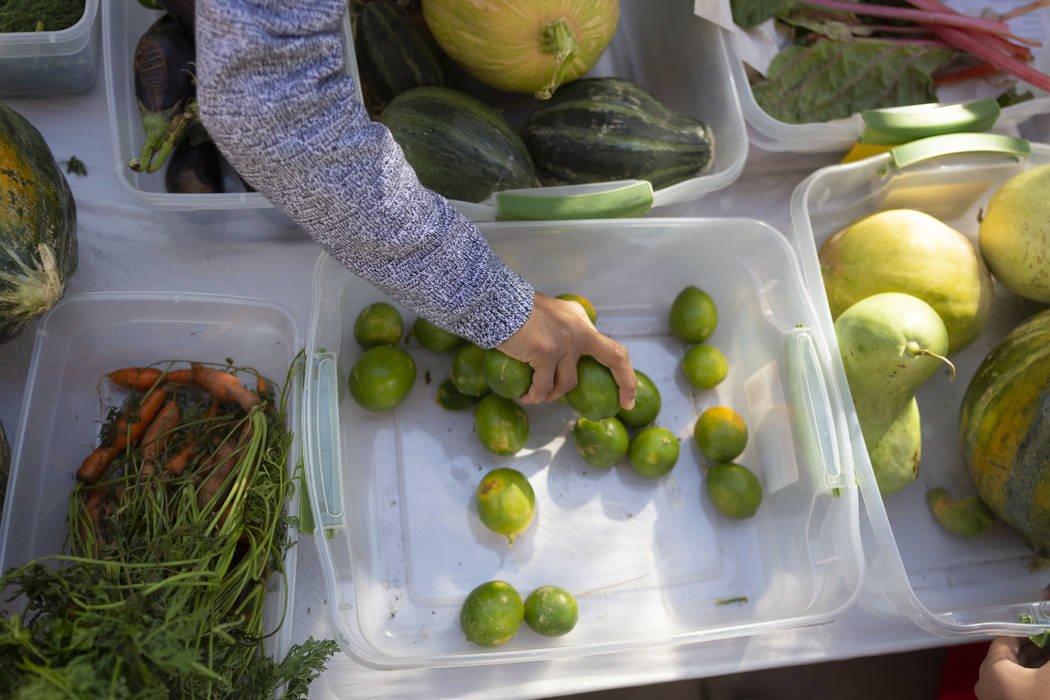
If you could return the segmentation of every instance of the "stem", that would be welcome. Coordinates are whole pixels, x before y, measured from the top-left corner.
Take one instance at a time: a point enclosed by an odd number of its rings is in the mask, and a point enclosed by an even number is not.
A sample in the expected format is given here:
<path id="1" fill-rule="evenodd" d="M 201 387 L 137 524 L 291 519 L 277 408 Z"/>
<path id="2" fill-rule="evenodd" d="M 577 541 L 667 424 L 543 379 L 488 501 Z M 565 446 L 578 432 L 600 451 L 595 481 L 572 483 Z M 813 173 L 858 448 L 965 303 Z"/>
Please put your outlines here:
<path id="1" fill-rule="evenodd" d="M 536 97 L 540 99 L 549 99 L 557 87 L 561 84 L 564 73 L 575 57 L 577 49 L 577 45 L 574 33 L 567 20 L 563 18 L 558 18 L 543 25 L 540 32 L 540 46 L 543 53 L 552 54 L 555 59 L 555 68 L 550 82 L 536 93 Z"/>
<path id="2" fill-rule="evenodd" d="M 981 30 L 996 34 L 1009 35 L 1009 27 L 1005 22 L 976 18 L 954 13 L 904 9 L 879 5 L 861 4 L 850 2 L 840 2 L 836 0 L 805 0 L 805 4 L 809 4 L 866 15 L 888 17 L 905 20 L 935 24 L 943 24 Z"/>
<path id="3" fill-rule="evenodd" d="M 1034 1 L 1000 15 L 1000 19 L 1004 21 L 1010 20 L 1027 13 L 1043 7 L 1050 6 L 1050 0 L 1034 0 Z"/>
<path id="4" fill-rule="evenodd" d="M 953 363 L 944 356 L 921 347 L 913 341 L 908 343 L 907 347 L 907 351 L 914 355 L 932 357 L 938 359 L 949 367 L 951 373 L 950 380 L 954 380 L 956 373 L 956 369 Z"/>

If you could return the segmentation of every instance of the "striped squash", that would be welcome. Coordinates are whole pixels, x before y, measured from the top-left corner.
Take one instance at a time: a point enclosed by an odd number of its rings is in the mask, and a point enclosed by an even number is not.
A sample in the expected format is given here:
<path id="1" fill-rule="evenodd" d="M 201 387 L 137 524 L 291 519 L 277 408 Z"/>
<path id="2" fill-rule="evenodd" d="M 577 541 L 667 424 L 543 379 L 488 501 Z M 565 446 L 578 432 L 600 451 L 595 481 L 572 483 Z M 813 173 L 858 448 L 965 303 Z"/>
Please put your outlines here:
<path id="1" fill-rule="evenodd" d="M 562 87 L 551 100 L 541 103 L 530 116 L 523 135 L 540 175 L 552 184 L 576 184 L 627 179 L 648 179 L 655 190 L 700 175 L 712 165 L 714 142 L 711 130 L 704 122 L 671 109 L 642 87 L 628 80 L 616 78 L 591 78 L 576 81 Z"/>
<path id="2" fill-rule="evenodd" d="M 495 191 L 535 186 L 536 180 L 532 160 L 521 138 L 500 114 L 475 98 L 454 89 L 441 87 L 417 87 L 400 94 L 384 110 L 381 120 L 389 129 L 423 185 L 451 199 L 473 202 L 481 201 Z"/>
<path id="3" fill-rule="evenodd" d="M 391 101 L 398 94 L 414 87 L 447 85 L 447 78 L 444 63 L 445 59 L 436 43 L 423 24 L 414 21 L 409 12 L 394 0 L 380 0 L 364 4 L 355 17 L 354 46 L 360 74 L 365 87 L 378 99 L 384 103 Z"/>
<path id="4" fill-rule="evenodd" d="M 980 497 L 994 513 L 1021 533 L 1034 551 L 1041 557 L 1050 556 L 1050 311 L 1045 311 L 1025 320 L 985 357 L 969 385 L 963 399 L 960 417 L 962 450 L 968 470 Z"/>

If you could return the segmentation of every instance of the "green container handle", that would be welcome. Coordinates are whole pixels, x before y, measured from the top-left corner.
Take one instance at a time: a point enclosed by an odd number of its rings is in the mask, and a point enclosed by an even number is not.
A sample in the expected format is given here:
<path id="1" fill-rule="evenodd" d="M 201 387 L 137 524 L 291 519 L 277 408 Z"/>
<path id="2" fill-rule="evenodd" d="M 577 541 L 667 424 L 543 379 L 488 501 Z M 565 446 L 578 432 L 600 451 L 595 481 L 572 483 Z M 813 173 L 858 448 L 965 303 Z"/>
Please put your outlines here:
<path id="1" fill-rule="evenodd" d="M 994 98 L 987 98 L 966 103 L 940 106 L 927 105 L 863 111 L 861 115 L 866 128 L 858 142 L 873 145 L 896 145 L 927 137 L 949 133 L 986 131 L 994 125 L 1000 114 L 1000 107 Z"/>
<path id="2" fill-rule="evenodd" d="M 644 180 L 627 180 L 605 183 L 560 187 L 536 188 L 498 192 L 495 196 L 498 221 L 521 220 L 551 220 L 631 217 L 644 215 L 651 209 L 654 198 L 651 182 Z"/>
<path id="3" fill-rule="evenodd" d="M 984 152 L 1001 154 L 1027 158 L 1032 154 L 1029 142 L 1025 139 L 990 133 L 953 133 L 929 137 L 894 147 L 889 151 L 894 165 L 901 168 L 923 161 L 947 155 Z"/>

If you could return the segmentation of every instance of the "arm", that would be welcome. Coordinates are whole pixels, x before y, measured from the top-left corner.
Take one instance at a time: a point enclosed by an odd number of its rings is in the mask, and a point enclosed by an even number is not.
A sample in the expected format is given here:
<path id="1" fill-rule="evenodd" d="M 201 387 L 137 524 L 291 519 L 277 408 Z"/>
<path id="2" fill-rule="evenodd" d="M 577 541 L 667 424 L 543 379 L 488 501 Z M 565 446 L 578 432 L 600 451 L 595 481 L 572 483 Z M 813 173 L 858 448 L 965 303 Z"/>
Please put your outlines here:
<path id="1" fill-rule="evenodd" d="M 346 0 L 198 0 L 197 7 L 198 97 L 202 121 L 218 146 L 241 175 L 310 234 L 344 266 L 441 327 L 485 347 L 494 347 L 516 332 L 529 317 L 533 301 L 532 287 L 492 252 L 480 232 L 443 197 L 421 186 L 386 127 L 372 121 L 355 97 L 353 81 L 345 74 L 341 22 L 347 8 Z"/>
<path id="2" fill-rule="evenodd" d="M 576 364 L 581 354 L 590 354 L 609 367 L 620 386 L 620 403 L 627 408 L 633 405 L 636 381 L 626 349 L 596 331 L 578 305 L 539 294 L 492 252 L 481 233 L 443 197 L 421 186 L 387 128 L 371 120 L 355 96 L 351 79 L 345 74 L 341 24 L 348 0 L 198 0 L 196 20 L 198 99 L 201 118 L 210 135 L 239 174 L 300 225 L 348 269 L 443 328 L 483 347 L 496 347 L 534 367 L 533 385 L 523 400 L 528 403 L 554 400 L 576 385 Z"/>

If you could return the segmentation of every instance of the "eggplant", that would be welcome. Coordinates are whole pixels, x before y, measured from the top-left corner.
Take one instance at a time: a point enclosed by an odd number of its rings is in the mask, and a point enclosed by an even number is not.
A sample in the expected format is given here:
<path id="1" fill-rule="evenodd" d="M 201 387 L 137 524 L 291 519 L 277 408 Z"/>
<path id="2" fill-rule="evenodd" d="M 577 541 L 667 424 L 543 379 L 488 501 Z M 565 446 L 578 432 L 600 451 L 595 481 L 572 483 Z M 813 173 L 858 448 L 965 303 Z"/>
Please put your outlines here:
<path id="1" fill-rule="evenodd" d="M 138 158 L 131 161 L 128 166 L 137 171 L 155 172 L 161 167 L 173 147 L 185 136 L 187 127 L 197 121 L 193 66 L 195 59 L 195 46 L 193 38 L 174 17 L 166 13 L 150 26 L 137 43 L 133 59 L 134 85 L 145 138 Z"/>
<path id="2" fill-rule="evenodd" d="M 190 135 L 178 143 L 172 152 L 165 174 L 165 186 L 168 193 L 221 193 L 225 191 L 223 169 L 224 159 L 219 150 L 201 125 L 196 125 L 191 131 Z"/>
<path id="3" fill-rule="evenodd" d="M 157 0 L 158 4 L 160 5 L 173 17 L 193 36 L 195 25 L 195 0 Z"/>

